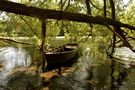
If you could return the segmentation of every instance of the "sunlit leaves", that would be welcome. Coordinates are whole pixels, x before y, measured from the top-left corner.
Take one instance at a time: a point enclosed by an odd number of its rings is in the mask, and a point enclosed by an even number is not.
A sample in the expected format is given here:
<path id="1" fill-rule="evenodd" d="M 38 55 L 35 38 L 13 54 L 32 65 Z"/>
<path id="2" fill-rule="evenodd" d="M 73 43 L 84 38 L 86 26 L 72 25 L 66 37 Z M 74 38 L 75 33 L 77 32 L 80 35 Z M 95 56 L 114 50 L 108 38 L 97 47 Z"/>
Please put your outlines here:
<path id="1" fill-rule="evenodd" d="M 86 38 L 89 37 L 93 37 L 93 39 L 96 37 L 98 37 L 108 43 L 107 41 L 112 38 L 112 34 L 110 30 L 104 26 L 95 25 L 90 23 L 90 24 L 79 23 L 75 22 L 63 21 L 47 20 L 47 36 L 46 38 L 47 42 L 45 43 L 49 43 L 53 41 L 54 40 L 50 38 L 55 38 L 56 36 L 60 34 L 60 32 L 64 32 L 64 34 L 66 37 L 66 39 L 69 39 L 74 42 L 75 41 L 79 42 L 85 40 L 82 40 L 82 37 Z M 4 35 L 11 36 L 18 36 L 31 37 L 35 36 L 38 40 L 38 43 L 40 43 L 41 39 L 41 21 L 37 19 L 29 17 L 16 15 L 14 14 L 6 14 L 3 16 L 7 17 L 6 19 L 2 18 L 4 20 L 1 20 L 0 25 L 1 35 L 6 36 Z M 19 3 L 21 3 L 30 6 L 39 7 L 37 8 L 51 9 L 67 11 L 67 12 L 80 13 L 87 14 L 87 9 L 86 5 L 85 0 L 15 0 Z M 135 11 L 134 3 L 130 3 L 132 0 L 128 0 L 129 2 L 129 3 L 122 2 L 124 1 L 122 0 L 114 0 L 115 2 L 116 16 L 116 20 L 119 20 L 126 23 L 133 25 L 135 24 L 134 21 L 135 17 L 134 16 L 135 13 L 132 11 Z M 90 5 L 91 11 L 91 15 L 94 16 L 103 16 L 103 1 L 105 0 L 89 0 L 92 2 L 89 2 L 91 6 Z M 111 8 L 109 2 L 109 0 L 107 0 L 107 9 L 106 7 L 107 13 L 107 18 L 111 18 Z M 90 26 L 91 24 L 91 28 Z"/>

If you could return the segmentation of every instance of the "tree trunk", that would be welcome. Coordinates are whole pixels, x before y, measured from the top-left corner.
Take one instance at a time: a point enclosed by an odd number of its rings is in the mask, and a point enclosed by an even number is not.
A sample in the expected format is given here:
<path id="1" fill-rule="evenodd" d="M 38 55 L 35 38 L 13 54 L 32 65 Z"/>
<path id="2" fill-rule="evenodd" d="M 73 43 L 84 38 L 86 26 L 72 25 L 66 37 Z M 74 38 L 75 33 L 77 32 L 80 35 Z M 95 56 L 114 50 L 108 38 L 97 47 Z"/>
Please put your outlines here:
<path id="1" fill-rule="evenodd" d="M 45 47 L 44 49 L 45 45 L 46 29 L 46 20 L 43 19 L 42 22 L 42 28 L 41 26 L 42 32 L 42 41 L 40 49 L 42 54 L 42 62 L 43 60 L 42 65 L 43 65 L 42 67 L 43 73 L 45 70 L 45 68 L 47 65 L 45 54 L 47 54 L 45 52 Z"/>
<path id="2" fill-rule="evenodd" d="M 103 6 L 104 12 L 104 17 L 106 18 L 107 17 L 106 12 L 106 0 L 102 0 L 104 1 L 104 8 Z"/>
<path id="3" fill-rule="evenodd" d="M 85 1 L 87 8 L 87 14 L 91 15 L 91 10 L 89 0 L 85 0 Z"/>
<path id="4" fill-rule="evenodd" d="M 134 53 L 135 51 L 134 49 L 126 39 L 125 35 L 123 33 L 122 29 L 119 27 L 115 26 L 113 27 L 114 31 L 115 32 L 119 34 L 120 38 L 125 45 L 126 46 L 130 48 Z M 115 20 L 115 8 L 114 1 L 112 0 L 110 0 L 111 9 L 112 15 L 112 19 Z M 113 38 L 113 46 L 111 56 L 114 52 L 114 50 L 116 42 L 116 34 L 114 32 L 113 35 L 114 33 Z"/>
<path id="5" fill-rule="evenodd" d="M 108 0 L 110 1 L 111 9 L 111 13 L 112 19 L 116 20 L 115 19 L 115 6 L 113 0 Z M 113 38 L 112 49 L 110 57 L 111 56 L 113 55 L 116 42 L 116 36 L 114 32 L 113 34 Z M 117 32 L 117 28 L 114 26 L 113 28 L 115 32 Z"/>

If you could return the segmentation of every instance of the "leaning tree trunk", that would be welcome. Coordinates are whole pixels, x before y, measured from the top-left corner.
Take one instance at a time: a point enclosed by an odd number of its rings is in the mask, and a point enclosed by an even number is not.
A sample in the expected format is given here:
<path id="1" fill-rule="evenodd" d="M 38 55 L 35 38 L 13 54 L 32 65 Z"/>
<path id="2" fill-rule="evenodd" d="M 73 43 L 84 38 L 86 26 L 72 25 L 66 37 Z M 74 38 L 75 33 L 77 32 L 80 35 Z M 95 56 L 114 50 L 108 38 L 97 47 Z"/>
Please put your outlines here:
<path id="1" fill-rule="evenodd" d="M 115 47 L 116 35 L 121 39 L 121 41 L 124 43 L 125 46 L 129 47 L 133 52 L 135 52 L 135 50 L 134 47 L 132 45 L 130 45 L 130 43 L 126 39 L 125 35 L 124 35 L 122 30 L 121 27 L 118 26 L 114 26 L 114 32 L 116 32 L 117 34 L 114 33 L 114 35 L 113 35 L 113 49 L 112 49 L 112 55 L 114 51 L 114 47 Z M 113 0 L 110 0 L 111 10 L 112 11 L 112 19 L 115 20 L 115 5 L 114 5 L 114 1 Z M 118 35 L 117 34 L 118 34 Z"/>

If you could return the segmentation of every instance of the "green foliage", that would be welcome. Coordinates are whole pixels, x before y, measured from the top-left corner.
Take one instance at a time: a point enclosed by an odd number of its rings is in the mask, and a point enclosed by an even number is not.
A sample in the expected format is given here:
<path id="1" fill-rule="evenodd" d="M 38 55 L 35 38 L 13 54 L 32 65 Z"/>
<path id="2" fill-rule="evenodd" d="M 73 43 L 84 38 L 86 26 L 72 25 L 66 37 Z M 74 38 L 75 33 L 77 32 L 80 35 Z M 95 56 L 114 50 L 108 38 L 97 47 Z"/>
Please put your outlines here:
<path id="1" fill-rule="evenodd" d="M 107 45 L 111 42 L 112 36 L 112 34 L 110 30 L 104 26 L 97 25 L 93 25 L 93 23 L 91 28 L 89 24 L 75 22 L 69 21 L 61 21 L 51 20 L 47 20 L 47 24 L 46 43 L 47 45 L 52 44 L 52 43 L 55 39 L 55 37 L 59 35 L 61 31 L 63 31 L 65 36 L 68 41 L 72 43 L 75 42 L 84 42 L 88 40 L 89 39 L 91 39 L 97 43 L 101 43 Z M 2 20 L 0 18 L 0 36 L 20 37 L 36 37 L 36 44 L 39 45 L 41 44 L 41 21 L 35 18 L 28 17 L 24 16 L 17 15 L 9 13 L 5 13 Z M 17 0 L 17 2 L 28 5 L 41 8 L 48 9 L 62 10 L 70 12 L 87 14 L 87 8 L 85 2 L 85 0 L 70 0 L 70 4 L 68 1 L 69 0 L 62 0 L 62 2 L 59 0 Z M 125 4 L 123 1 L 124 0 L 115 0 L 116 14 L 116 19 L 129 24 L 134 25 L 135 13 L 133 12 L 135 9 L 135 3 L 131 3 L 134 1 L 132 0 L 128 0 L 129 2 Z M 103 16 L 103 0 L 91 0 L 92 4 L 91 3 L 92 16 Z M 110 17 L 111 19 L 110 5 L 108 0 L 107 2 L 107 17 Z M 135 34 L 128 31 L 129 35 L 133 35 Z M 102 48 L 107 48 L 100 45 L 98 46 Z M 125 30 L 126 32 L 126 29 L 122 29 Z"/>

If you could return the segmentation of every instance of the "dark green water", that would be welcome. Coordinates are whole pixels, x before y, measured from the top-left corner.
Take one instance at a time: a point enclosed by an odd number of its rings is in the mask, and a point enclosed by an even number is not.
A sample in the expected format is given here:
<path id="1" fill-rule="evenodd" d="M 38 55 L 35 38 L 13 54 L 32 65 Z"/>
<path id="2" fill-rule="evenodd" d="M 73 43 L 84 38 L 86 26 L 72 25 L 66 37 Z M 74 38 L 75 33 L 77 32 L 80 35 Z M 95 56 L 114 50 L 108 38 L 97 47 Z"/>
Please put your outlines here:
<path id="1" fill-rule="evenodd" d="M 62 75 L 56 78 L 52 79 L 52 80 L 49 85 L 49 90 L 135 90 L 135 70 L 134 66 L 130 67 L 107 58 L 105 54 L 101 52 L 100 52 L 96 49 L 95 48 L 97 47 L 92 47 L 88 45 L 83 45 L 80 51 L 80 54 L 81 52 L 79 59 L 78 57 L 77 63 L 76 63 L 71 66 L 76 70 L 72 73 L 65 76 L 62 76 Z M 6 87 L 8 87 L 13 90 L 41 90 L 42 82 L 41 78 L 38 76 L 41 72 L 39 71 L 41 70 L 33 71 L 28 74 L 27 70 L 27 66 L 26 68 L 22 70 L 20 65 L 17 73 L 7 75 L 8 83 L 4 86 L 2 83 L 0 90 L 8 90 L 6 89 L 2 89 L 2 86 Z M 27 54 L 31 56 L 31 64 L 35 65 L 39 65 L 39 62 L 43 60 L 41 60 L 40 52 L 34 48 L 18 46 L 13 48 L 18 48 L 22 47 L 27 53 Z M 29 89 L 25 89 L 28 88 L 29 86 Z M 1 50 L 0 54 L 2 52 Z M 0 74 L 2 72 L 1 70 Z"/>
<path id="2" fill-rule="evenodd" d="M 122 63 L 119 63 L 113 60 L 107 58 L 106 55 L 100 52 L 95 51 L 94 48 L 95 47 L 86 47 L 86 45 L 82 52 L 83 53 L 82 56 L 78 59 L 78 63 L 74 64 L 73 67 L 77 69 L 73 72 L 74 73 L 68 75 L 64 77 L 60 77 L 56 79 L 53 80 L 50 85 L 50 90 L 135 90 L 135 68 L 133 67 L 128 66 Z"/>

